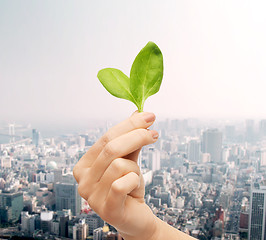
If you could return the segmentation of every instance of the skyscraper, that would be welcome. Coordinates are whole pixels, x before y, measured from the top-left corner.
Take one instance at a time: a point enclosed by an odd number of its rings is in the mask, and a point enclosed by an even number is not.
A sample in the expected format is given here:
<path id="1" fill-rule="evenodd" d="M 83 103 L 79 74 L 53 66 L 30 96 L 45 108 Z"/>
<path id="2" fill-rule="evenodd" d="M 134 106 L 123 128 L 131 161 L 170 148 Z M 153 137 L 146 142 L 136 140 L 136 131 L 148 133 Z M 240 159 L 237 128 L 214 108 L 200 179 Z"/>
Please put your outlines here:
<path id="1" fill-rule="evenodd" d="M 85 219 L 80 219 L 78 224 L 77 222 L 73 227 L 73 239 L 80 240 L 85 240 L 87 238 L 88 232 L 88 226 L 85 222 Z"/>
<path id="2" fill-rule="evenodd" d="M 266 119 L 262 119 L 260 122 L 259 127 L 260 136 L 265 137 L 266 135 Z"/>
<path id="3" fill-rule="evenodd" d="M 230 142 L 233 142 L 235 139 L 235 131 L 236 133 L 235 128 L 235 126 L 230 125 L 226 125 L 228 126 L 225 126 L 225 139 Z"/>
<path id="4" fill-rule="evenodd" d="M 263 187 L 259 189 L 252 189 L 251 193 L 250 202 L 250 207 L 248 235 L 248 239 L 251 240 L 262 240 L 266 239 L 265 231 L 266 211 L 266 188 L 264 187 Z"/>
<path id="5" fill-rule="evenodd" d="M 67 183 L 57 182 L 55 185 L 55 192 L 56 206 L 56 210 L 71 209 L 72 214 L 76 216 L 76 215 L 80 213 L 81 207 L 81 198 L 79 194 L 78 193 L 78 185 L 75 183 Z"/>
<path id="6" fill-rule="evenodd" d="M 202 153 L 209 153 L 211 157 L 211 161 L 214 162 L 218 163 L 221 161 L 222 145 L 222 133 L 216 129 L 209 129 L 205 131 L 204 130 L 202 137 Z"/>
<path id="7" fill-rule="evenodd" d="M 200 160 L 200 143 L 196 140 L 191 140 L 188 144 L 188 160 L 192 161 L 193 162 L 199 162 Z"/>
<path id="8" fill-rule="evenodd" d="M 37 147 L 39 144 L 40 136 L 40 132 L 39 132 L 35 129 L 33 129 L 32 132 L 32 143 Z"/>
<path id="9" fill-rule="evenodd" d="M 160 170 L 161 166 L 160 157 L 160 151 L 157 149 L 153 148 L 149 148 L 148 155 L 148 168 L 154 172 L 154 171 L 159 170 Z"/>
<path id="10" fill-rule="evenodd" d="M 22 210 L 23 210 L 23 193 L 21 192 L 16 192 L 2 191 L 4 192 L 0 193 L 0 222 L 10 222 L 10 223 L 18 221 Z"/>
<path id="11" fill-rule="evenodd" d="M 246 121 L 246 141 L 249 142 L 253 142 L 255 139 L 255 127 L 254 127 L 255 125 L 254 120 L 250 119 L 249 119 L 247 120 Z"/>

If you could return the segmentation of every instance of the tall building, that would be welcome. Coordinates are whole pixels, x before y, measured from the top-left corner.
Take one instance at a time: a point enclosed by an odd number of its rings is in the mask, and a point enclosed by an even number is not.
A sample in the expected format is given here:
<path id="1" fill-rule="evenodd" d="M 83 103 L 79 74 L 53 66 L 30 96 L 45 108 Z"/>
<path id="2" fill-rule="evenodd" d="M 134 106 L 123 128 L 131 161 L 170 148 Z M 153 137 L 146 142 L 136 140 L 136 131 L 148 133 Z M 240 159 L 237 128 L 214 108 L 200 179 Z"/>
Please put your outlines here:
<path id="1" fill-rule="evenodd" d="M 41 212 L 40 216 L 41 220 L 41 228 L 44 233 L 46 232 L 50 232 L 51 230 L 53 217 L 53 213 L 54 215 L 53 211 L 43 211 L 45 212 Z"/>
<path id="2" fill-rule="evenodd" d="M 66 214 L 62 215 L 64 216 L 60 216 L 59 227 L 59 232 L 60 236 L 67 237 L 68 235 L 68 224 L 69 218 L 70 216 Z"/>
<path id="3" fill-rule="evenodd" d="M 104 226 L 104 221 L 94 212 L 92 211 L 87 214 L 81 214 L 82 218 L 84 218 L 86 223 L 88 226 L 89 231 L 89 235 L 92 235 L 95 228 L 96 229 Z"/>
<path id="4" fill-rule="evenodd" d="M 246 141 L 249 142 L 253 142 L 255 139 L 255 125 L 254 120 L 250 119 L 249 119 L 247 120 L 246 121 Z"/>
<path id="5" fill-rule="evenodd" d="M 209 129 L 205 131 L 204 130 L 202 137 L 202 153 L 209 153 L 211 158 L 211 161 L 214 162 L 218 163 L 221 161 L 222 149 L 222 133 L 216 129 Z"/>
<path id="6" fill-rule="evenodd" d="M 73 227 L 73 239 L 79 240 L 83 240 L 87 239 L 88 233 L 88 226 L 85 222 L 85 219 L 80 219 L 78 224 L 77 222 Z"/>
<path id="7" fill-rule="evenodd" d="M 160 170 L 161 167 L 160 162 L 160 151 L 157 149 L 153 148 L 149 148 L 148 153 L 148 168 L 154 172 L 154 171 L 159 170 Z"/>
<path id="8" fill-rule="evenodd" d="M 28 234 L 29 228 L 28 230 L 29 224 L 29 220 L 30 216 L 28 212 L 26 212 L 22 211 L 21 214 L 21 229 L 23 232 L 27 232 Z"/>
<path id="9" fill-rule="evenodd" d="M 230 125 L 226 125 L 228 126 L 225 126 L 225 139 L 230 142 L 234 141 L 235 139 L 235 131 L 236 133 L 235 128 L 235 126 Z"/>
<path id="10" fill-rule="evenodd" d="M 262 119 L 260 122 L 259 126 L 259 130 L 260 136 L 264 136 L 262 137 L 266 136 L 266 119 Z"/>
<path id="11" fill-rule="evenodd" d="M 200 160 L 200 143 L 196 140 L 191 140 L 188 144 L 188 160 L 192 161 L 193 162 L 199 162 Z"/>
<path id="12" fill-rule="evenodd" d="M 103 231 L 102 227 L 100 227 L 93 230 L 93 240 L 102 240 Z"/>
<path id="13" fill-rule="evenodd" d="M 33 234 L 33 233 L 35 229 L 35 215 L 31 215 L 27 212 L 23 211 L 21 213 L 21 229 L 26 235 L 29 234 Z"/>
<path id="14" fill-rule="evenodd" d="M 18 221 L 22 210 L 23 210 L 23 193 L 21 192 L 14 192 L 2 191 L 4 192 L 0 193 L 0 222 L 10 222 L 8 223 L 16 222 Z"/>
<path id="15" fill-rule="evenodd" d="M 76 216 L 79 214 L 80 214 L 81 208 L 81 198 L 79 194 L 78 193 L 78 185 L 75 183 L 67 183 L 57 182 L 55 185 L 55 194 L 56 206 L 56 210 L 71 209 L 72 214 Z"/>
<path id="16" fill-rule="evenodd" d="M 264 166 L 265 168 L 266 164 L 266 149 L 262 149 L 260 152 L 260 166 L 263 167 Z"/>
<path id="17" fill-rule="evenodd" d="M 32 132 L 32 142 L 36 147 L 39 146 L 40 136 L 40 132 L 39 132 L 35 129 L 33 129 Z"/>
<path id="18" fill-rule="evenodd" d="M 14 142 L 15 138 L 14 139 L 15 131 L 15 125 L 13 124 L 9 124 L 9 130 L 10 142 Z"/>
<path id="19" fill-rule="evenodd" d="M 262 240 L 266 239 L 265 231 L 266 217 L 266 188 L 264 187 L 263 187 L 259 189 L 251 189 L 250 206 L 249 222 L 248 235 L 248 239 L 251 240 Z"/>

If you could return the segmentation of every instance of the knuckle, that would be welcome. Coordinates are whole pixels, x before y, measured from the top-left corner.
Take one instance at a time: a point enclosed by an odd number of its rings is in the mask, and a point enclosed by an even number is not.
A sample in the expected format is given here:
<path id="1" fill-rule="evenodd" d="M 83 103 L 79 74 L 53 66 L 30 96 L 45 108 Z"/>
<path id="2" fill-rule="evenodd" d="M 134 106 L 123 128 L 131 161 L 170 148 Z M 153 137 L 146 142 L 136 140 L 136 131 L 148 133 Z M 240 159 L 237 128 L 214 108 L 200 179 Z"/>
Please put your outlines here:
<path id="1" fill-rule="evenodd" d="M 80 177 L 81 173 L 81 170 L 79 166 L 77 165 L 79 164 L 76 164 L 73 169 L 73 175 L 76 181 L 79 183 L 80 179 L 81 175 Z"/>
<path id="2" fill-rule="evenodd" d="M 101 143 L 102 147 L 104 147 L 109 143 L 111 139 L 108 132 L 104 134 L 101 139 Z"/>
<path id="3" fill-rule="evenodd" d="M 123 188 L 121 184 L 120 185 L 118 181 L 114 181 L 111 186 L 112 191 L 116 194 L 122 194 L 123 192 Z"/>
<path id="4" fill-rule="evenodd" d="M 135 120 L 135 116 L 133 116 L 129 118 L 129 123 L 133 129 L 137 128 Z"/>
<path id="5" fill-rule="evenodd" d="M 90 195 L 93 191 L 93 184 L 91 182 L 91 178 L 89 173 L 89 169 L 85 170 L 79 180 L 78 191 L 79 195 L 85 199 L 86 201 Z"/>
<path id="6" fill-rule="evenodd" d="M 121 158 L 117 158 L 113 160 L 110 166 L 111 167 L 111 171 L 115 173 L 115 174 L 119 174 L 124 175 L 129 173 L 130 172 L 134 172 L 138 175 L 140 175 L 140 169 L 137 163 L 131 160 Z"/>
<path id="7" fill-rule="evenodd" d="M 88 199 L 89 195 L 85 186 L 84 185 L 84 181 L 81 181 L 78 186 L 78 192 L 80 196 L 86 200 Z"/>
<path id="8" fill-rule="evenodd" d="M 137 133 L 143 143 L 145 143 L 149 141 L 148 131 L 145 129 L 139 129 L 138 128 Z"/>
<path id="9" fill-rule="evenodd" d="M 113 144 L 109 143 L 107 144 L 106 144 L 103 150 L 104 155 L 107 157 L 113 156 L 117 154 L 117 150 L 115 148 Z"/>
<path id="10" fill-rule="evenodd" d="M 120 172 L 124 165 L 121 158 L 116 158 L 118 159 L 113 160 L 111 164 L 112 170 L 115 172 Z"/>

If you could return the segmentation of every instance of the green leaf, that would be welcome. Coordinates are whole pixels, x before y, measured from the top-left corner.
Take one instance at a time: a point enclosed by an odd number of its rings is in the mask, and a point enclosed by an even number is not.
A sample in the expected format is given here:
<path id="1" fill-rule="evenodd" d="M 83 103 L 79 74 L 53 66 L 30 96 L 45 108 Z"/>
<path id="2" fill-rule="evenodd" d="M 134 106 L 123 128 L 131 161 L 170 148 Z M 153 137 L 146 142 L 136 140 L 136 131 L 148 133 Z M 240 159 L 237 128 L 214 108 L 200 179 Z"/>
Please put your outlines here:
<path id="1" fill-rule="evenodd" d="M 136 101 L 138 105 L 139 110 L 142 111 L 145 100 L 150 96 L 158 92 L 162 81 L 163 73 L 163 57 L 161 52 L 158 46 L 154 42 L 149 42 L 140 52 L 135 59 L 131 68 L 130 77 L 130 90 Z"/>
<path id="2" fill-rule="evenodd" d="M 106 68 L 99 71 L 97 76 L 100 81 L 105 88 L 110 93 L 114 96 L 132 101 L 138 108 L 139 112 L 143 112 L 143 106 L 146 99 L 150 96 L 158 92 L 162 81 L 163 73 L 163 57 L 161 52 L 158 46 L 154 42 L 149 42 L 140 52 L 135 59 L 131 68 L 130 75 L 129 79 L 124 73 L 117 69 L 111 68 Z"/>
<path id="3" fill-rule="evenodd" d="M 100 81 L 107 91 L 114 96 L 120 98 L 129 100 L 135 103 L 135 101 L 130 91 L 130 79 L 121 71 L 117 69 L 113 68 L 106 68 L 99 71 L 97 76 Z"/>

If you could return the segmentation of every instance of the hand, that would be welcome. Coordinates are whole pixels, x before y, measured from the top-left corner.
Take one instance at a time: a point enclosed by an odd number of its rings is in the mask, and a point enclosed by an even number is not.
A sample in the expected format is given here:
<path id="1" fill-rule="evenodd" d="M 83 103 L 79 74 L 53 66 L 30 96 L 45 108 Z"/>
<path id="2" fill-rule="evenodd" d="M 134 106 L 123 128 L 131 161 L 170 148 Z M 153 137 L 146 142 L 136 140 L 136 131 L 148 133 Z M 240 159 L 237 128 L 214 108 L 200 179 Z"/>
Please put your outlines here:
<path id="1" fill-rule="evenodd" d="M 152 125 L 155 119 L 155 114 L 144 112 L 135 112 L 130 118 L 113 127 L 91 147 L 75 166 L 73 170 L 74 176 L 76 180 L 79 184 L 78 189 L 79 193 L 89 204 L 94 211 L 104 220 L 115 227 L 125 239 L 153 239 L 152 236 L 155 232 L 156 224 L 156 218 L 150 209 L 145 203 L 144 199 L 145 191 L 145 187 L 142 174 L 137 163 L 138 156 L 141 148 L 145 145 L 153 143 L 158 139 L 158 132 L 146 129 Z"/>

